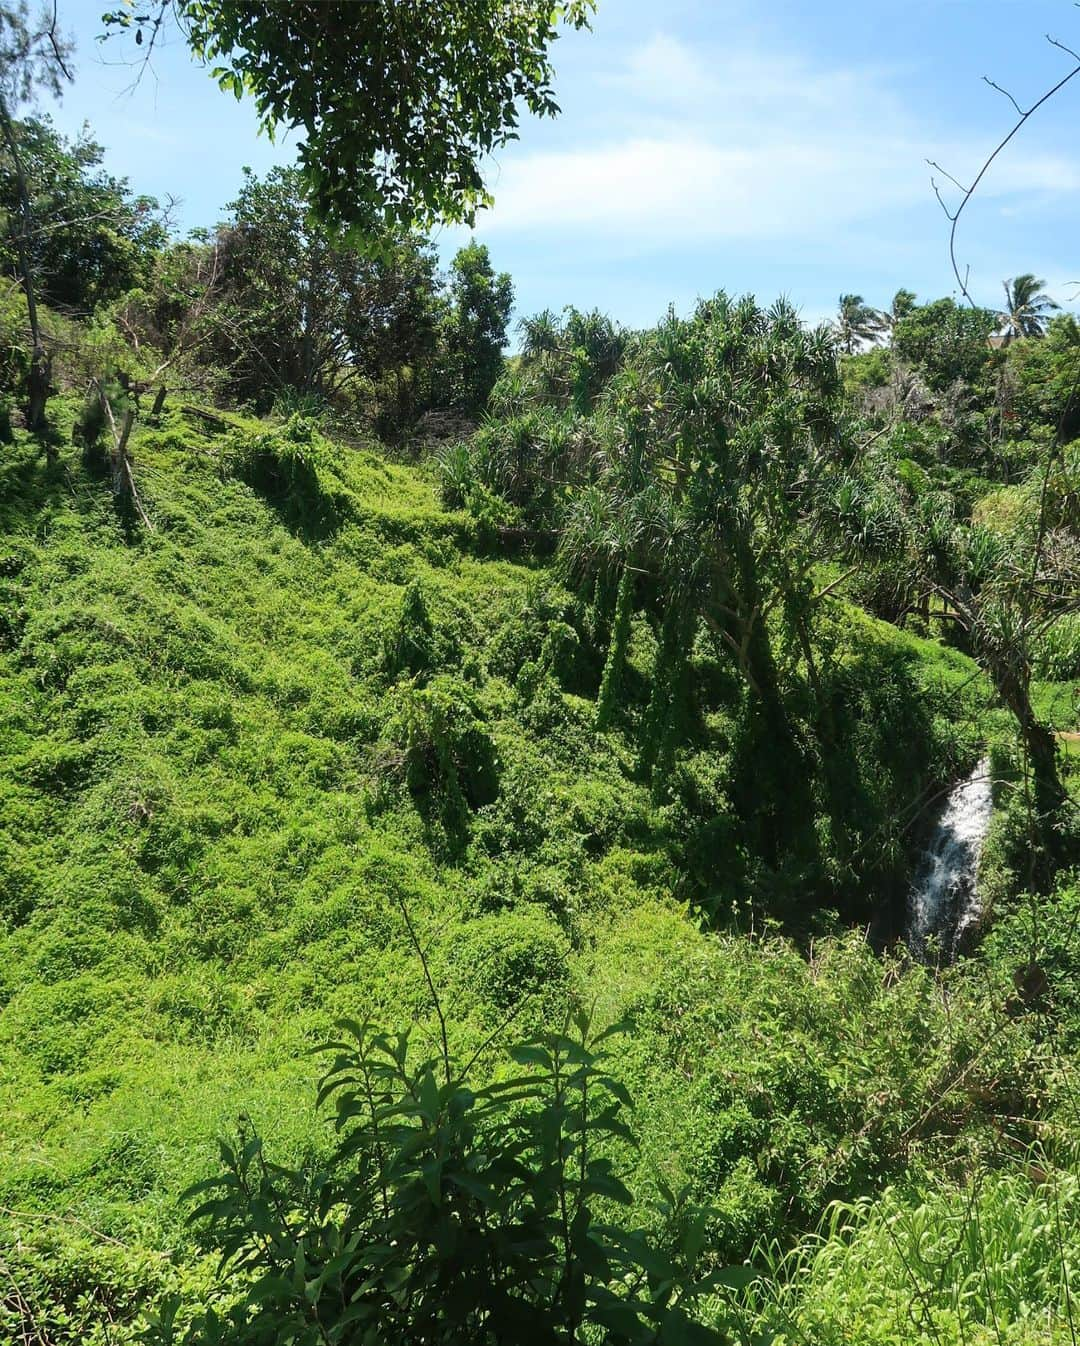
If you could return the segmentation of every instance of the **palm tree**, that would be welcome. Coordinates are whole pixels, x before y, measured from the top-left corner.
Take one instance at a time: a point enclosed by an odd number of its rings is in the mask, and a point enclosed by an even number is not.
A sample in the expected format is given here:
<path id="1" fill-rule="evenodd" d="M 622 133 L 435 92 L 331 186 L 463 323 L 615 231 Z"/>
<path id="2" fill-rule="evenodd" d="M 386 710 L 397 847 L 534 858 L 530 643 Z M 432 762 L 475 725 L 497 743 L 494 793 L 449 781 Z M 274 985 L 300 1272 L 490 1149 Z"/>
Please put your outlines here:
<path id="1" fill-rule="evenodd" d="M 916 306 L 917 298 L 914 292 L 905 288 L 901 288 L 895 294 L 888 310 L 880 314 L 882 329 L 886 331 L 891 335 L 899 322 L 910 315 Z"/>
<path id="2" fill-rule="evenodd" d="M 876 340 L 884 325 L 883 315 L 866 303 L 861 295 L 845 294 L 840 296 L 838 315 L 834 328 L 841 348 L 845 354 L 854 354 L 863 342 Z"/>
<path id="3" fill-rule="evenodd" d="M 1040 288 L 1046 283 L 1029 272 L 1002 282 L 1006 299 L 1005 309 L 1000 315 L 1004 346 L 1014 339 L 1024 337 L 1040 337 L 1044 335 L 1050 311 L 1059 309 L 1059 305 Z"/>

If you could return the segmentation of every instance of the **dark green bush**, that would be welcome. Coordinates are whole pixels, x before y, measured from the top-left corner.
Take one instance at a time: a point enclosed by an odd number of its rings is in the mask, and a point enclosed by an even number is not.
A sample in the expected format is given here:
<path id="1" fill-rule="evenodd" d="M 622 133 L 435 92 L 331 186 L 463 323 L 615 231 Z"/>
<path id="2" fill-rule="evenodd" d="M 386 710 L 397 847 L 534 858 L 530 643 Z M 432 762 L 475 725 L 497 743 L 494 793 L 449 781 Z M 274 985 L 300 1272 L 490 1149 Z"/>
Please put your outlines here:
<path id="1" fill-rule="evenodd" d="M 468 440 L 457 440 L 443 447 L 436 456 L 436 463 L 439 474 L 441 496 L 444 504 L 453 509 L 459 509 L 466 506 L 476 481 L 476 470 L 473 455 Z"/>
<path id="2" fill-rule="evenodd" d="M 319 471 L 333 466 L 337 457 L 313 420 L 301 414 L 294 414 L 282 425 L 258 434 L 238 430 L 233 433 L 223 453 L 224 468 L 257 488 L 268 492 L 313 499 L 320 495 Z"/>
<path id="3" fill-rule="evenodd" d="M 73 423 L 72 440 L 81 446 L 83 463 L 88 469 L 102 471 L 107 464 L 107 451 L 103 443 L 107 430 L 107 417 L 101 395 L 95 389 L 88 393 Z M 119 389 L 107 389 L 108 393 L 119 393 Z"/>
<path id="4" fill-rule="evenodd" d="M 0 1340 L 7 1342 L 47 1342 L 52 1346 L 110 1346 L 137 1341 L 138 1327 L 147 1307 L 167 1292 L 205 1301 L 209 1277 L 191 1269 L 180 1272 L 162 1256 L 111 1237 L 79 1223 L 42 1218 L 20 1222 L 13 1213 L 0 1217 L 0 1259 L 6 1283 L 0 1298 Z"/>
<path id="5" fill-rule="evenodd" d="M 395 728 L 403 752 L 406 784 L 420 806 L 441 821 L 451 838 L 462 840 L 471 811 L 494 800 L 498 792 L 498 768 L 494 744 L 484 724 L 484 718 L 473 693 L 457 679 L 445 674 L 434 677 L 427 686 L 406 689 Z"/>
<path id="6" fill-rule="evenodd" d="M 526 1341 L 541 1346 L 596 1340 L 615 1346 L 721 1342 L 721 1333 L 701 1326 L 694 1308 L 703 1294 L 746 1281 L 741 1270 L 697 1274 L 706 1214 L 665 1190 L 657 1239 L 625 1225 L 619 1214 L 633 1199 L 619 1175 L 618 1161 L 635 1142 L 625 1119 L 631 1100 L 611 1070 L 614 1028 L 598 1033 L 581 1014 L 563 1032 L 542 1034 L 509 1051 L 517 1072 L 477 1087 L 470 1079 L 471 1063 L 454 1060 L 443 1037 L 442 1054 L 413 1063 L 408 1033 L 392 1038 L 349 1020 L 340 1023 L 341 1040 L 327 1045 L 335 1057 L 319 1088 L 319 1102 L 334 1101 L 337 1145 L 325 1166 L 292 1168 L 272 1162 L 249 1125 L 221 1149 L 223 1172 L 190 1192 L 206 1198 L 193 1215 L 245 1291 L 225 1314 L 203 1313 L 185 1333 L 176 1329 L 177 1298 L 166 1299 L 146 1339 L 155 1346 L 220 1342 L 254 1346 L 273 1342 L 469 1346 Z"/>
<path id="7" fill-rule="evenodd" d="M 423 678 L 431 672 L 437 658 L 437 640 L 422 586 L 415 580 L 403 593 L 400 614 L 384 638 L 382 656 L 383 670 L 392 680 L 402 674 Z"/>

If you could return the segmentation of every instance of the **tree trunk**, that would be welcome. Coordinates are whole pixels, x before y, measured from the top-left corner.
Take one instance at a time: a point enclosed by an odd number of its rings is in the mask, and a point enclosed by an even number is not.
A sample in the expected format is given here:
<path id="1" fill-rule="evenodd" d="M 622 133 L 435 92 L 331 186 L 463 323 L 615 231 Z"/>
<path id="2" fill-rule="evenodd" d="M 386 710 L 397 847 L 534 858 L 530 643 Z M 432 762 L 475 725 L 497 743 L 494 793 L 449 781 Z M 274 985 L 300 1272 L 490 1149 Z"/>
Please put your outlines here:
<path id="1" fill-rule="evenodd" d="M 737 632 L 743 670 L 753 697 L 752 730 L 758 774 L 756 778 L 757 811 L 761 819 L 763 852 L 771 864 L 778 867 L 786 856 L 804 849 L 812 832 L 813 812 L 809 789 L 809 767 L 802 754 L 784 704 L 774 654 L 763 610 L 755 560 L 748 539 L 735 547 L 739 579 L 738 605 L 741 630 Z"/>
<path id="2" fill-rule="evenodd" d="M 1042 887 L 1048 886 L 1056 870 L 1064 861 L 1064 838 L 1060 828 L 1062 810 L 1068 798 L 1060 777 L 1057 759 L 1057 744 L 1053 732 L 1037 718 L 1031 704 L 1028 676 L 994 659 L 989 671 L 1000 698 L 1015 718 L 1032 773 L 1035 822 L 1042 851 L 1036 866 Z"/>
<path id="3" fill-rule="evenodd" d="M 665 741 L 670 742 L 674 720 L 680 708 L 677 703 L 681 669 L 687 658 L 687 646 L 692 638 L 696 609 L 675 597 L 669 597 L 663 618 L 653 674 L 653 687 L 645 715 L 638 767 L 648 776 L 652 776 Z M 654 777 L 654 789 L 659 789 L 664 782 Z"/>
<path id="4" fill-rule="evenodd" d="M 42 345 L 35 343 L 32 353 L 28 375 L 28 393 L 26 411 L 26 429 L 36 433 L 46 429 L 46 407 L 51 385 L 51 357 Z"/>
<path id="5" fill-rule="evenodd" d="M 12 235 L 15 244 L 20 277 L 23 286 L 31 335 L 32 349 L 28 381 L 28 398 L 26 412 L 26 429 L 36 433 L 46 428 L 45 411 L 51 383 L 51 359 L 45 348 L 41 335 L 28 242 L 32 227 L 31 203 L 22 158 L 6 101 L 0 94 L 0 133 L 11 155 L 15 173 L 20 219 L 19 230 Z"/>
<path id="6" fill-rule="evenodd" d="M 776 730 L 787 730 L 787 722 L 780 691 L 774 656 L 763 610 L 757 565 L 749 538 L 738 537 L 734 547 L 737 576 L 737 593 L 733 595 L 737 615 L 735 637 L 738 644 L 740 665 L 760 708 Z"/>
<path id="7" fill-rule="evenodd" d="M 118 499 L 130 494 L 133 479 L 127 447 L 135 416 L 134 410 L 130 406 L 126 411 L 119 436 L 115 439 L 112 457 L 112 482 L 113 494 Z"/>

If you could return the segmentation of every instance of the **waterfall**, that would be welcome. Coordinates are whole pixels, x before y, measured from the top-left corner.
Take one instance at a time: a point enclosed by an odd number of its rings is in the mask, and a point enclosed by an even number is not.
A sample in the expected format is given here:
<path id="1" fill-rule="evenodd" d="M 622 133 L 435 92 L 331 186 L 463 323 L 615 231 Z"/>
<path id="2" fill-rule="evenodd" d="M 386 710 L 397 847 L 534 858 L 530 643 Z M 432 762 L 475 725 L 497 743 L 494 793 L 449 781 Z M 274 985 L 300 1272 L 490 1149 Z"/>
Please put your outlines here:
<path id="1" fill-rule="evenodd" d="M 965 935 L 977 925 L 981 911 L 976 885 L 977 868 L 992 809 L 992 796 L 989 758 L 982 759 L 968 778 L 952 788 L 917 867 L 909 897 L 907 939 L 912 952 L 919 958 L 937 957 L 944 961 L 953 961 Z"/>

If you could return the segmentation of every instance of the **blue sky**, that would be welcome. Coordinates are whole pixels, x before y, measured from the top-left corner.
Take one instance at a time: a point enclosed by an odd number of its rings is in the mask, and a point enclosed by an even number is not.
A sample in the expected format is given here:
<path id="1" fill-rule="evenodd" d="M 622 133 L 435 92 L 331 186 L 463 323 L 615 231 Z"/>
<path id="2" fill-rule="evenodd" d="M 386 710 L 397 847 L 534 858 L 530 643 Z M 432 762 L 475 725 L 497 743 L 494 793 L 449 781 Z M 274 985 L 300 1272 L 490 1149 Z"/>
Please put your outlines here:
<path id="1" fill-rule="evenodd" d="M 1047 31 L 1080 51 L 1080 9 L 1067 0 L 682 0 L 601 0 L 592 31 L 565 35 L 556 46 L 558 120 L 523 122 L 520 140 L 500 152 L 488 175 L 497 203 L 476 227 L 497 265 L 514 275 L 519 312 L 597 306 L 631 326 L 654 321 L 672 301 L 681 309 L 720 287 L 769 299 L 787 293 L 811 321 L 830 315 L 842 290 L 884 305 L 901 285 L 928 299 L 954 291 L 947 250 L 948 225 L 931 191 L 927 157 L 966 180 L 1010 123 L 1012 109 L 980 79 L 989 74 L 1026 105 L 1067 72 L 1071 61 L 1045 41 Z M 96 43 L 102 0 L 61 0 L 62 19 L 77 40 L 77 79 L 53 115 L 70 134 L 86 119 L 107 149 L 107 165 L 141 192 L 180 197 L 183 227 L 214 224 L 235 192 L 245 163 L 260 171 L 292 157 L 293 146 L 258 137 L 252 107 L 220 92 L 173 33 L 133 92 L 130 48 Z M 988 178 L 965 216 L 958 250 L 977 299 L 997 305 L 1003 277 L 1034 270 L 1063 303 L 1072 300 L 1080 270 L 1074 242 L 1080 234 L 1080 76 L 1031 120 Z M 438 243 L 447 256 L 468 234 L 444 229 Z"/>

